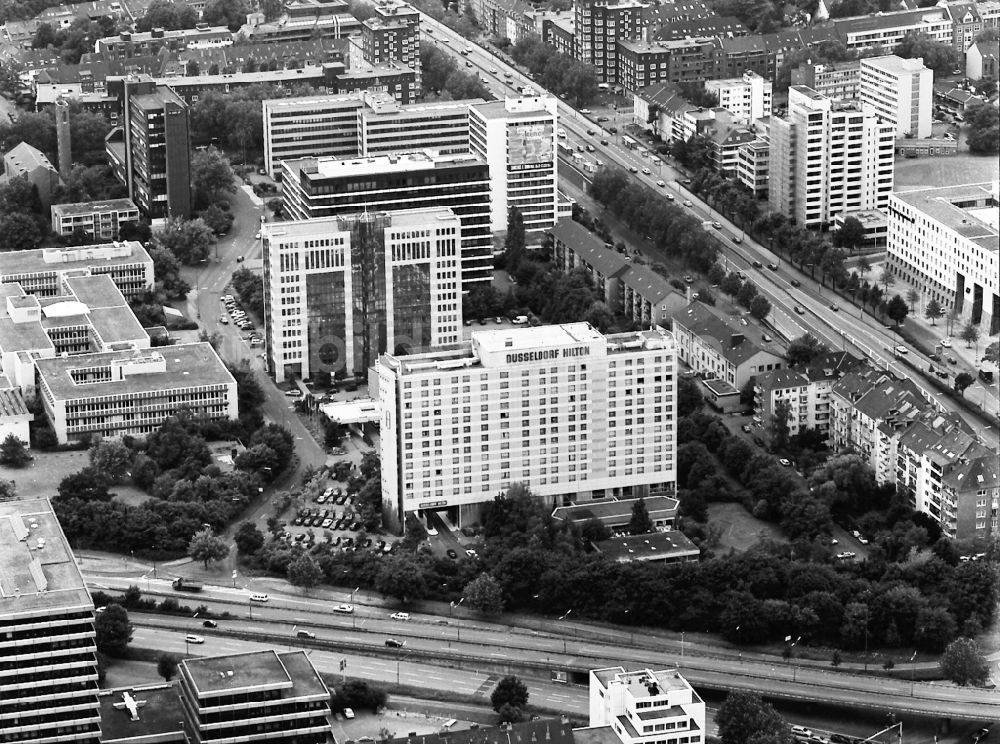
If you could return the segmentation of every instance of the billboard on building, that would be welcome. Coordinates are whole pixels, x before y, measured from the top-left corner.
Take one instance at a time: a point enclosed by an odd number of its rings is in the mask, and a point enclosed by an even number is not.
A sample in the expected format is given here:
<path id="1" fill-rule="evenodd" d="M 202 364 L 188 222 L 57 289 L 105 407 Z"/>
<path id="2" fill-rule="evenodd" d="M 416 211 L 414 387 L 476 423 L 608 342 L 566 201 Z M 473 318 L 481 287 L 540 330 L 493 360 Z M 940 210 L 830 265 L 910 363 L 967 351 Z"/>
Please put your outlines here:
<path id="1" fill-rule="evenodd" d="M 550 123 L 518 124 L 510 126 L 508 138 L 509 165 L 513 168 L 553 162 L 554 134 L 554 124 Z"/>

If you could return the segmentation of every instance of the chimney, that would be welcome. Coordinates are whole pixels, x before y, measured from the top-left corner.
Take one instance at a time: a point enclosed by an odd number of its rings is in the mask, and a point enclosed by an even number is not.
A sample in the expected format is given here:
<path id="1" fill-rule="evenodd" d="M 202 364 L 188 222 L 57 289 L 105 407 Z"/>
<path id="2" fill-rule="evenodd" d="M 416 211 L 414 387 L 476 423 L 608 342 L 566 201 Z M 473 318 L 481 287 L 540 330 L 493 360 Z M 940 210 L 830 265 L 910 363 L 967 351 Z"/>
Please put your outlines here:
<path id="1" fill-rule="evenodd" d="M 58 169 L 60 177 L 67 182 L 72 170 L 72 162 L 70 128 L 70 110 L 68 102 L 63 97 L 56 100 L 54 108 L 57 139 Z"/>

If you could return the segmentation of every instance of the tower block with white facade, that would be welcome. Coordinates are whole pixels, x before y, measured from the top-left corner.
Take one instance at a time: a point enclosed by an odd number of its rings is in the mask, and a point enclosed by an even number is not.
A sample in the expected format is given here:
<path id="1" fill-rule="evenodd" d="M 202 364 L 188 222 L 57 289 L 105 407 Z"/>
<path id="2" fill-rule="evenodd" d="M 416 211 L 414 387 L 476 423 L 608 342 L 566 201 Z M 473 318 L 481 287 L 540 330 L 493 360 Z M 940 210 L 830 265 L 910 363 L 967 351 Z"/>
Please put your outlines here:
<path id="1" fill-rule="evenodd" d="M 586 323 L 473 332 L 472 341 L 452 350 L 404 356 L 382 355 L 376 365 L 380 406 L 383 513 L 387 523 L 401 529 L 406 512 L 445 509 L 455 525 L 476 522 L 484 505 L 515 483 L 524 483 L 537 496 L 555 506 L 609 496 L 633 497 L 672 491 L 675 479 L 676 357 L 673 336 L 661 329 L 604 336 Z"/>

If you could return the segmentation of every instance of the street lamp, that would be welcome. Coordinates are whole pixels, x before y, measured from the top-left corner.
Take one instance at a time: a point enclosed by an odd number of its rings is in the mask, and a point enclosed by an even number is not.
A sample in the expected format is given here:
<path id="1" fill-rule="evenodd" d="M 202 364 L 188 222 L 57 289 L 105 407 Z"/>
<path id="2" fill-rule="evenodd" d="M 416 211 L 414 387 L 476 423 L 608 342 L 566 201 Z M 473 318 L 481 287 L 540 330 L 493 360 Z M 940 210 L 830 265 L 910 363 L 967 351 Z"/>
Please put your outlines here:
<path id="1" fill-rule="evenodd" d="M 682 629 L 681 634 L 681 659 L 683 662 L 684 658 L 684 632 Z"/>

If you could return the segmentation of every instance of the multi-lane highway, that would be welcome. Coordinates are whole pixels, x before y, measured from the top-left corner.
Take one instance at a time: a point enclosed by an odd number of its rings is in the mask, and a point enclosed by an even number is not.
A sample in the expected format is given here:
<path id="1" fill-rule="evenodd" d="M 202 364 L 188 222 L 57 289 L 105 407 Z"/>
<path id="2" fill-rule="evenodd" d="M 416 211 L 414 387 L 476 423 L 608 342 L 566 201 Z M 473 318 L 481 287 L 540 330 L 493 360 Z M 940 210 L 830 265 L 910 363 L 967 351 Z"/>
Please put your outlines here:
<path id="1" fill-rule="evenodd" d="M 157 649 L 184 642 L 184 635 L 193 632 L 206 637 L 205 652 L 217 653 L 216 639 L 226 637 L 281 644 L 295 642 L 297 629 L 309 629 L 317 638 L 308 640 L 311 647 L 365 657 L 375 656 L 435 669 L 445 667 L 474 671 L 532 670 L 536 676 L 547 676 L 550 671 L 578 672 L 609 665 L 679 667 L 693 684 L 712 689 L 754 689 L 776 698 L 819 701 L 848 706 L 970 720 L 1000 719 L 1000 698 L 993 691 L 897 679 L 878 678 L 829 669 L 825 663 L 802 660 L 787 664 L 761 655 L 722 649 L 707 649 L 691 643 L 620 631 L 590 636 L 589 627 L 552 623 L 541 629 L 522 629 L 484 620 L 415 613 L 407 621 L 392 619 L 388 607 L 355 603 L 353 613 L 335 614 L 336 596 L 327 593 L 316 598 L 273 594 L 267 603 L 250 606 L 246 588 L 210 587 L 196 595 L 173 595 L 204 606 L 215 615 L 232 614 L 214 629 L 202 628 L 200 619 L 135 614 L 132 620 L 161 643 Z M 135 579 L 87 576 L 91 588 L 122 588 Z M 160 578 L 138 586 L 153 594 L 173 594 L 167 581 Z M 406 642 L 402 649 L 385 647 L 388 638 Z M 433 675 L 425 677 L 424 687 L 436 687 Z"/>
<path id="2" fill-rule="evenodd" d="M 732 238 L 743 235 L 741 228 L 713 210 L 683 187 L 680 173 L 657 158 L 645 158 L 621 145 L 618 138 L 605 131 L 601 125 L 558 98 L 559 127 L 566 131 L 569 141 L 592 146 L 595 151 L 586 153 L 585 158 L 628 169 L 637 168 L 632 176 L 651 188 L 675 196 L 675 203 L 691 202 L 689 211 L 701 221 L 718 221 L 723 227 L 715 231 L 726 262 L 747 274 L 772 304 L 775 324 L 786 336 L 793 337 L 810 331 L 833 349 L 843 349 L 866 357 L 876 366 L 890 370 L 900 377 L 913 379 L 941 409 L 958 413 L 995 449 L 1000 445 L 1000 433 L 996 427 L 984 429 L 982 422 L 951 399 L 938 393 L 925 377 L 932 361 L 912 349 L 908 355 L 914 366 L 902 364 L 894 348 L 900 344 L 898 336 L 869 316 L 858 317 L 852 307 L 846 306 L 837 313 L 828 306 L 838 302 L 838 298 L 823 295 L 822 288 L 812 288 L 812 281 L 803 281 L 803 287 L 792 287 L 790 269 L 769 250 L 746 235 L 738 245 Z M 541 91 L 538 85 L 490 51 L 467 40 L 446 26 L 422 14 L 422 43 L 432 43 L 455 56 L 460 63 L 469 62 L 492 93 L 500 98 L 516 95 L 525 88 Z M 773 263 L 780 265 L 778 271 L 754 267 L 755 261 L 764 266 Z M 796 305 L 803 310 L 802 315 L 793 311 Z"/>

